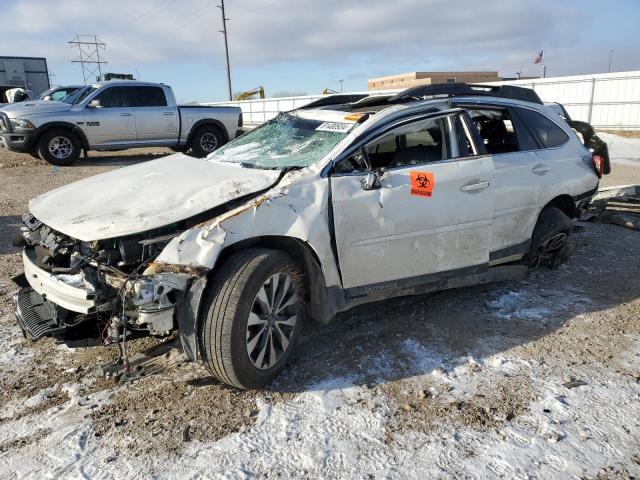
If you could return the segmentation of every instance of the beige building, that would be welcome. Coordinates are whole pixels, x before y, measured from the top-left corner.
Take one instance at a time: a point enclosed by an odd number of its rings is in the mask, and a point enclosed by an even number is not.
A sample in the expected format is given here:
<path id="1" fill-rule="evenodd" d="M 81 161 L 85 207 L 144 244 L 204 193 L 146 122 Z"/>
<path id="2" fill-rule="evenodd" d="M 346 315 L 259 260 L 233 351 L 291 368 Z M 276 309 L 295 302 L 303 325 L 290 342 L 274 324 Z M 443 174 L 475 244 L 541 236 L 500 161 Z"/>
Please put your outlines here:
<path id="1" fill-rule="evenodd" d="M 403 89 L 421 85 L 425 85 L 460 82 L 465 83 L 478 83 L 496 81 L 501 80 L 497 71 L 468 71 L 464 72 L 414 72 L 375 78 L 368 80 L 368 90 Z"/>

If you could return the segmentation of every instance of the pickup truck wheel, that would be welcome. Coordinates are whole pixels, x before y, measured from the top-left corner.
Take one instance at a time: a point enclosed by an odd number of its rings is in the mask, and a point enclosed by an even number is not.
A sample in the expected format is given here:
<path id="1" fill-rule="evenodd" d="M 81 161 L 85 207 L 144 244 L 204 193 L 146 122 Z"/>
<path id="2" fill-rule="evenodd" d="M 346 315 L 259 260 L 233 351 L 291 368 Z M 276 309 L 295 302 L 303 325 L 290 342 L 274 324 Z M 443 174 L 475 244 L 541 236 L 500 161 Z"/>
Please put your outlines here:
<path id="1" fill-rule="evenodd" d="M 194 155 L 199 158 L 204 157 L 223 145 L 224 141 L 223 137 L 219 130 L 214 126 L 208 124 L 197 129 L 191 141 L 190 147 Z"/>
<path id="2" fill-rule="evenodd" d="M 78 158 L 81 152 L 81 145 L 79 140 L 75 134 L 69 130 L 63 129 L 51 129 L 42 134 L 37 143 L 36 151 L 41 159 L 51 164 L 59 166 L 65 166 L 73 164 Z"/>
<path id="3" fill-rule="evenodd" d="M 541 266 L 547 266 L 551 268 L 555 268 L 566 261 L 569 257 L 570 251 L 567 240 L 573 229 L 573 222 L 566 214 L 556 207 L 546 207 L 541 213 L 532 235 L 531 249 L 525 257 L 525 262 L 529 268 L 535 269 Z"/>
<path id="4" fill-rule="evenodd" d="M 302 272 L 295 262 L 286 254 L 276 250 L 253 248 L 239 252 L 228 259 L 216 274 L 212 287 L 205 294 L 205 306 L 200 324 L 199 337 L 203 361 L 213 376 L 221 382 L 243 389 L 253 389 L 262 387 L 270 383 L 286 365 L 302 327 L 305 311 Z"/>

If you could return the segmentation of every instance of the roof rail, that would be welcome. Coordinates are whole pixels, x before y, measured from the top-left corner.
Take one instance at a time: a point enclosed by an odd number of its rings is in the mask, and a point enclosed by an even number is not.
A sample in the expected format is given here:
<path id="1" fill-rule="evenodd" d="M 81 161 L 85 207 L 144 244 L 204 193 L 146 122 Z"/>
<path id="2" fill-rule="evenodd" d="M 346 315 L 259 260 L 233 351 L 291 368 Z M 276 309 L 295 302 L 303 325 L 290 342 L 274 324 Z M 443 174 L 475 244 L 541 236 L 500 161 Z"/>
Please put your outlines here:
<path id="1" fill-rule="evenodd" d="M 299 109 L 306 109 L 322 107 L 333 105 L 338 105 L 348 103 L 356 102 L 364 98 L 369 96 L 369 94 L 335 94 L 333 95 L 328 95 L 303 106 Z"/>
<path id="2" fill-rule="evenodd" d="M 398 103 L 404 101 L 408 101 L 429 96 L 439 96 L 439 95 L 451 97 L 470 96 L 488 96 L 513 99 L 535 103 L 539 104 L 543 104 L 536 92 L 532 89 L 508 85 L 481 85 L 461 83 L 447 83 L 412 87 L 401 92 L 389 99 L 389 103 Z"/>

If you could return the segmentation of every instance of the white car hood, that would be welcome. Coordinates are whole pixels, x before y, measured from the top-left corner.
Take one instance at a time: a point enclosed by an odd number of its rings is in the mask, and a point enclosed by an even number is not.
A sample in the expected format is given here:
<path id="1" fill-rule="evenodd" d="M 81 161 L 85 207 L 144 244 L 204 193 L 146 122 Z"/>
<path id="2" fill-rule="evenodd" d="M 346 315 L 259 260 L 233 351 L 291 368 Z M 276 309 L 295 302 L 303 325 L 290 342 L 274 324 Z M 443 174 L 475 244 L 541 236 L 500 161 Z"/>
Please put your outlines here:
<path id="1" fill-rule="evenodd" d="M 83 241 L 92 241 L 134 234 L 165 226 L 186 219 L 239 197 L 265 189 L 277 181 L 280 172 L 275 170 L 261 170 L 197 159 L 181 154 L 175 154 L 155 160 L 119 169 L 75 182 L 44 194 L 30 201 L 29 210 L 36 218 L 55 230 Z"/>

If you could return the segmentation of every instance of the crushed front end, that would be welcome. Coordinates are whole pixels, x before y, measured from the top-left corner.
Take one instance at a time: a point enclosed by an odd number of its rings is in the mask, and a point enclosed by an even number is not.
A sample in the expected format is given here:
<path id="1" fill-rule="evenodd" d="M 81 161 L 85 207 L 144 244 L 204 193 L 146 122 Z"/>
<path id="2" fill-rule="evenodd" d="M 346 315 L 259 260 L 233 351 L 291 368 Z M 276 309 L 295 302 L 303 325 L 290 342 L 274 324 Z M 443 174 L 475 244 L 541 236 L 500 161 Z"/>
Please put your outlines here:
<path id="1" fill-rule="evenodd" d="M 128 336 L 144 334 L 163 336 L 175 329 L 175 310 L 179 299 L 196 273 L 161 271 L 153 262 L 170 240 L 180 232 L 161 230 L 119 238 L 87 242 L 74 239 L 47 226 L 30 214 L 25 214 L 20 232 L 12 243 L 23 248 L 24 274 L 14 278 L 14 282 L 21 287 L 14 297 L 17 321 L 25 336 L 34 340 L 47 336 L 82 338 L 94 338 L 105 344 L 124 342 Z"/>

